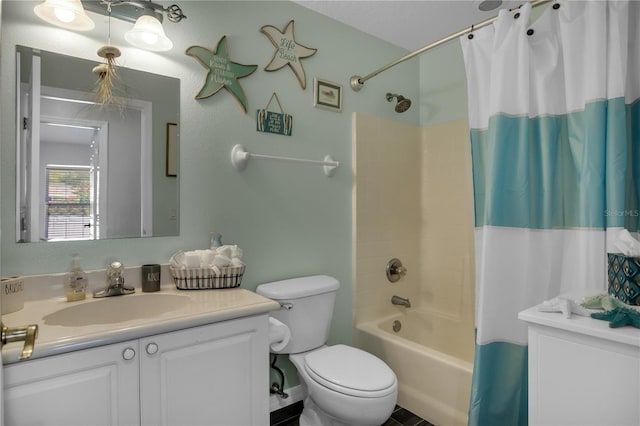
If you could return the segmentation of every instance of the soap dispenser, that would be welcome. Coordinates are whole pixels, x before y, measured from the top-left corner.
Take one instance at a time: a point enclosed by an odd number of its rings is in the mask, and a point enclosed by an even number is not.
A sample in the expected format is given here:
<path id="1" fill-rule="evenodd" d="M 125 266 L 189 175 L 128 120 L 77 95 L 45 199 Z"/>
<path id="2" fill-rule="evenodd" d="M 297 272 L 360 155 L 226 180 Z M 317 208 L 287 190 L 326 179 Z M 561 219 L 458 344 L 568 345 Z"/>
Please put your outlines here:
<path id="1" fill-rule="evenodd" d="M 65 294 L 68 302 L 77 301 L 85 299 L 88 282 L 86 274 L 82 269 L 80 265 L 80 256 L 74 253 L 72 260 L 70 271 L 67 273 L 64 286 L 65 290 Z"/>
<path id="2" fill-rule="evenodd" d="M 217 248 L 222 246 L 222 236 L 220 233 L 213 231 L 215 232 L 211 232 L 211 240 L 210 247 L 212 250 L 216 250 Z"/>

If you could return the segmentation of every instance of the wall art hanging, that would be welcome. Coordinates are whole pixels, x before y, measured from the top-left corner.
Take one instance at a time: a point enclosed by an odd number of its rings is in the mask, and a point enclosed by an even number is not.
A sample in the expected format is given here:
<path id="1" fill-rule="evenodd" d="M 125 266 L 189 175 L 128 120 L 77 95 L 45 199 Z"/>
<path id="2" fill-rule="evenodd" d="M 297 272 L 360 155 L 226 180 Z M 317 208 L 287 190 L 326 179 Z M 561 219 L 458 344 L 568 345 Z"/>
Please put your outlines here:
<path id="1" fill-rule="evenodd" d="M 314 107 L 331 110 L 339 113 L 342 109 L 342 86 L 336 83 L 333 83 L 322 79 L 314 78 Z"/>
<path id="2" fill-rule="evenodd" d="M 296 42 L 294 34 L 294 21 L 291 20 L 282 31 L 271 25 L 266 25 L 261 28 L 261 32 L 267 36 L 276 49 L 270 63 L 265 67 L 265 71 L 275 71 L 280 69 L 287 65 L 290 67 L 296 76 L 303 90 L 306 88 L 306 76 L 301 61 L 302 59 L 310 57 L 316 53 L 318 49 L 308 48 Z"/>
<path id="3" fill-rule="evenodd" d="M 186 54 L 193 57 L 205 67 L 208 71 L 204 82 L 195 99 L 203 99 L 212 96 L 223 88 L 233 95 L 238 102 L 245 113 L 247 112 L 247 98 L 242 88 L 237 80 L 251 74 L 257 69 L 257 65 L 245 65 L 234 62 L 229 59 L 229 52 L 225 35 L 219 41 L 214 52 L 208 49 L 200 46 L 194 46 L 190 47 L 186 50 Z"/>
<path id="4" fill-rule="evenodd" d="M 291 136 L 292 132 L 292 125 L 293 117 L 289 114 L 284 113 L 284 111 L 276 93 L 274 91 L 265 108 L 257 110 L 257 131 L 268 133 L 278 134 L 287 136 Z M 269 111 L 269 107 L 274 97 L 279 107 L 280 113 Z"/>

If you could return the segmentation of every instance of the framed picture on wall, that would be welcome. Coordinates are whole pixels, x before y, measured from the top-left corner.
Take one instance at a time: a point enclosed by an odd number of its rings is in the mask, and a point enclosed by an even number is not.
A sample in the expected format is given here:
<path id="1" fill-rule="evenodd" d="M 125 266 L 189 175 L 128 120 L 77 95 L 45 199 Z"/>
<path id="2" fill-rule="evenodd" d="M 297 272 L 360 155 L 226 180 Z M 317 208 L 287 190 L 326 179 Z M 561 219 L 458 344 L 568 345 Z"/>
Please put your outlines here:
<path id="1" fill-rule="evenodd" d="M 177 161 L 178 149 L 177 124 L 173 123 L 167 123 L 166 130 L 166 176 L 173 177 L 177 177 Z"/>
<path id="2" fill-rule="evenodd" d="M 331 110 L 339 113 L 342 109 L 342 86 L 322 79 L 314 78 L 314 106 L 320 108 Z"/>

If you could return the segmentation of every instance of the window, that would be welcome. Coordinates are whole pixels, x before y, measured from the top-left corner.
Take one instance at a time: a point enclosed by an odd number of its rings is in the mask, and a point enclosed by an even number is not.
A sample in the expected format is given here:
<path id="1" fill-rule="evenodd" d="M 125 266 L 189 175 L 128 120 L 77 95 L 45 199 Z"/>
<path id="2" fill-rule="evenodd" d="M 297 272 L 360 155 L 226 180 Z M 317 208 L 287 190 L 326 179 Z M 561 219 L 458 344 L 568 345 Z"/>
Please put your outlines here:
<path id="1" fill-rule="evenodd" d="M 46 204 L 45 208 L 46 220 L 45 236 L 47 240 L 86 239 L 92 239 L 94 234 L 92 230 L 93 222 L 91 201 L 92 197 L 92 169 L 88 167 L 78 167 L 50 166 L 46 169 Z"/>

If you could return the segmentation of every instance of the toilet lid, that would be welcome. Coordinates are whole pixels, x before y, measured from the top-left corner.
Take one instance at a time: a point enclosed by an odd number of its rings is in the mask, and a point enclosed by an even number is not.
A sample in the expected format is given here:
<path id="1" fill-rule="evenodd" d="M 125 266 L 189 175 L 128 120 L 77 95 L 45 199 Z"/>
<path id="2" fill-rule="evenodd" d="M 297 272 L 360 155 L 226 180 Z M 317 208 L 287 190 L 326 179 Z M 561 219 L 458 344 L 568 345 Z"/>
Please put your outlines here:
<path id="1" fill-rule="evenodd" d="M 396 377 L 392 370 L 382 361 L 373 355 L 359 349 L 344 345 L 334 345 L 313 351 L 305 356 L 305 369 L 315 381 L 331 389 L 350 395 L 366 397 L 376 397 L 385 395 L 392 391 L 396 381 Z"/>

